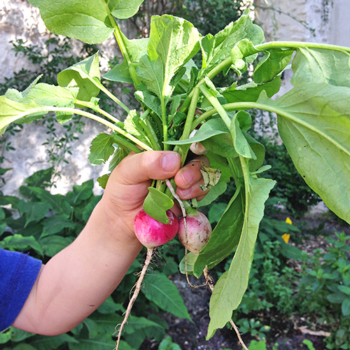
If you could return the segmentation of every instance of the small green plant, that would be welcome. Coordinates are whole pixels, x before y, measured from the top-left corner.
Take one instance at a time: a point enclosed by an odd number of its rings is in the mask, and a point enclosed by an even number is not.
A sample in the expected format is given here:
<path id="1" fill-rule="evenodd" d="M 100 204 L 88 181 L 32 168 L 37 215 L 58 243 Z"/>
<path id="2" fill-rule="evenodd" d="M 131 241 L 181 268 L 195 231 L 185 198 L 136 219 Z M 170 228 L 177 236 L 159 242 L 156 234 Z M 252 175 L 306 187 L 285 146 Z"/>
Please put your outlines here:
<path id="1" fill-rule="evenodd" d="M 245 334 L 249 334 L 252 336 L 256 337 L 260 340 L 266 340 L 266 333 L 270 332 L 270 327 L 266 325 L 262 325 L 260 321 L 253 318 L 248 320 L 248 319 L 243 318 L 236 322 L 240 326 L 239 329 L 240 333 Z"/>
<path id="2" fill-rule="evenodd" d="M 320 250 L 316 250 L 314 256 L 309 258 L 308 267 L 304 273 L 304 277 L 300 281 L 301 285 L 300 300 L 303 301 L 302 308 L 308 312 L 314 313 L 320 317 L 318 322 L 328 324 L 331 328 L 331 336 L 325 339 L 328 349 L 348 349 L 350 346 L 350 265 L 349 255 L 350 249 L 348 242 L 350 238 L 343 233 L 337 233 L 335 238 L 330 237 L 326 239 L 330 245 L 327 252 Z"/>

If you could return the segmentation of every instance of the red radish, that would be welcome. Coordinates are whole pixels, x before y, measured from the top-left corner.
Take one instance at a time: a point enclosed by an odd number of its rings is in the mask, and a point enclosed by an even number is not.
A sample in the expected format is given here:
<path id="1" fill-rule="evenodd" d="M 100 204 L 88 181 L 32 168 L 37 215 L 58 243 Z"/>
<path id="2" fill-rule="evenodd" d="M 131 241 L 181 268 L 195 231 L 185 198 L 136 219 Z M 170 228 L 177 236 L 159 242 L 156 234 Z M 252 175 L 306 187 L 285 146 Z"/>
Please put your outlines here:
<path id="1" fill-rule="evenodd" d="M 197 213 L 187 215 L 186 219 L 187 223 L 187 238 L 186 235 L 186 231 L 184 218 L 181 218 L 180 223 L 178 234 L 181 243 L 191 252 L 196 255 L 198 255 L 200 250 L 204 247 L 209 240 L 212 230 L 210 223 L 206 216 L 202 213 L 198 211 Z"/>
<path id="2" fill-rule="evenodd" d="M 150 249 L 163 245 L 167 243 L 173 239 L 176 235 L 178 231 L 179 227 L 179 222 L 177 218 L 173 212 L 169 210 L 166 213 L 169 220 L 169 224 L 164 224 L 157 221 L 151 217 L 142 209 L 136 216 L 134 220 L 134 230 L 137 237 L 140 242 L 146 247 Z"/>
<path id="3" fill-rule="evenodd" d="M 172 240 L 177 234 L 179 227 L 179 221 L 173 212 L 169 210 L 165 211 L 169 221 L 168 225 L 161 223 L 151 217 L 142 209 L 136 216 L 134 220 L 134 230 L 136 235 L 139 240 L 147 249 L 147 257 L 145 261 L 141 272 L 135 287 L 134 293 L 129 303 L 122 323 L 120 327 L 116 346 L 116 350 L 118 350 L 122 331 L 124 326 L 126 323 L 134 303 L 136 300 L 141 288 L 142 282 L 153 256 L 154 248 L 165 244 Z"/>

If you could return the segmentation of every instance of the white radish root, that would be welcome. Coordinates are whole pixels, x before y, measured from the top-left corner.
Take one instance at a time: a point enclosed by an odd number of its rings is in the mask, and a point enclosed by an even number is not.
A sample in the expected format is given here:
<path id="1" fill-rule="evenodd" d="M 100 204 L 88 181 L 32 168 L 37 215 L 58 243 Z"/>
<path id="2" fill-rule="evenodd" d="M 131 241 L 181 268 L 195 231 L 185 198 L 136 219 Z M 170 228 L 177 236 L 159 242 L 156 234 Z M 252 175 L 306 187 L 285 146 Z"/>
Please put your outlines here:
<path id="1" fill-rule="evenodd" d="M 143 280 L 153 256 L 154 249 L 147 248 L 147 255 L 143 268 L 137 281 L 135 287 L 133 295 L 129 302 L 127 309 L 125 313 L 124 319 L 119 328 L 118 333 L 118 337 L 116 345 L 116 350 L 118 350 L 121 338 L 122 331 L 126 323 L 131 312 L 133 306 L 140 292 Z"/>

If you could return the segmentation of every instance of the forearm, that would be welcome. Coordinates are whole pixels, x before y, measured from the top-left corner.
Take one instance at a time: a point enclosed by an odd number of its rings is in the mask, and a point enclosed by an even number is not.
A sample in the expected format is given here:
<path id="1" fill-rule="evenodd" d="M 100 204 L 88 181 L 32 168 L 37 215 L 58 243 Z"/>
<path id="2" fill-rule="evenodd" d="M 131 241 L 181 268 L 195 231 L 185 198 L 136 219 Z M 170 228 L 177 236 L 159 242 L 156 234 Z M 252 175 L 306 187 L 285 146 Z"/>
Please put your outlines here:
<path id="1" fill-rule="evenodd" d="M 108 217 L 102 200 L 95 209 L 85 228 L 74 242 L 55 256 L 43 267 L 30 295 L 13 326 L 31 332 L 50 335 L 63 333 L 73 328 L 92 312 L 110 295 L 120 282 L 142 247 L 138 241 L 125 234 L 117 221 L 113 221 Z"/>

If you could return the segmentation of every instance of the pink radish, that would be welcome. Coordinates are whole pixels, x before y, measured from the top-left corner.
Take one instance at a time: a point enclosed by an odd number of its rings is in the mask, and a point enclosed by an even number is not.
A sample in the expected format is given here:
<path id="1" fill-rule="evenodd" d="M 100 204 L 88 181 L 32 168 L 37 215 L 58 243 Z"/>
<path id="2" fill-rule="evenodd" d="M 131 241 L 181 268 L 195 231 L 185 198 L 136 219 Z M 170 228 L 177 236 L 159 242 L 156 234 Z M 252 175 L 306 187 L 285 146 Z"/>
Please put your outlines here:
<path id="1" fill-rule="evenodd" d="M 179 227 L 179 223 L 177 218 L 173 212 L 169 210 L 166 213 L 169 220 L 169 224 L 164 224 L 157 221 L 151 217 L 142 209 L 136 216 L 134 220 L 134 230 L 136 235 L 138 239 L 143 245 L 149 249 L 153 249 L 154 248 L 165 244 L 172 240 L 176 235 L 178 231 Z"/>
<path id="2" fill-rule="evenodd" d="M 179 221 L 173 212 L 169 210 L 165 211 L 169 220 L 169 224 L 164 224 L 157 221 L 151 217 L 142 209 L 136 216 L 134 220 L 134 230 L 138 239 L 147 249 L 147 256 L 138 280 L 135 286 L 134 294 L 130 300 L 122 323 L 119 329 L 118 340 L 117 339 L 116 349 L 118 350 L 122 331 L 125 324 L 126 324 L 128 317 L 140 291 L 143 279 L 153 256 L 154 248 L 165 244 L 172 240 L 177 234 L 179 227 Z"/>
<path id="3" fill-rule="evenodd" d="M 186 231 L 184 218 L 181 218 L 180 223 L 178 234 L 179 239 L 182 244 L 191 252 L 196 255 L 198 255 L 200 250 L 204 247 L 209 240 L 212 230 L 210 223 L 206 216 L 202 213 L 198 211 L 194 214 L 190 214 L 186 216 L 187 226 L 187 236 Z"/>

